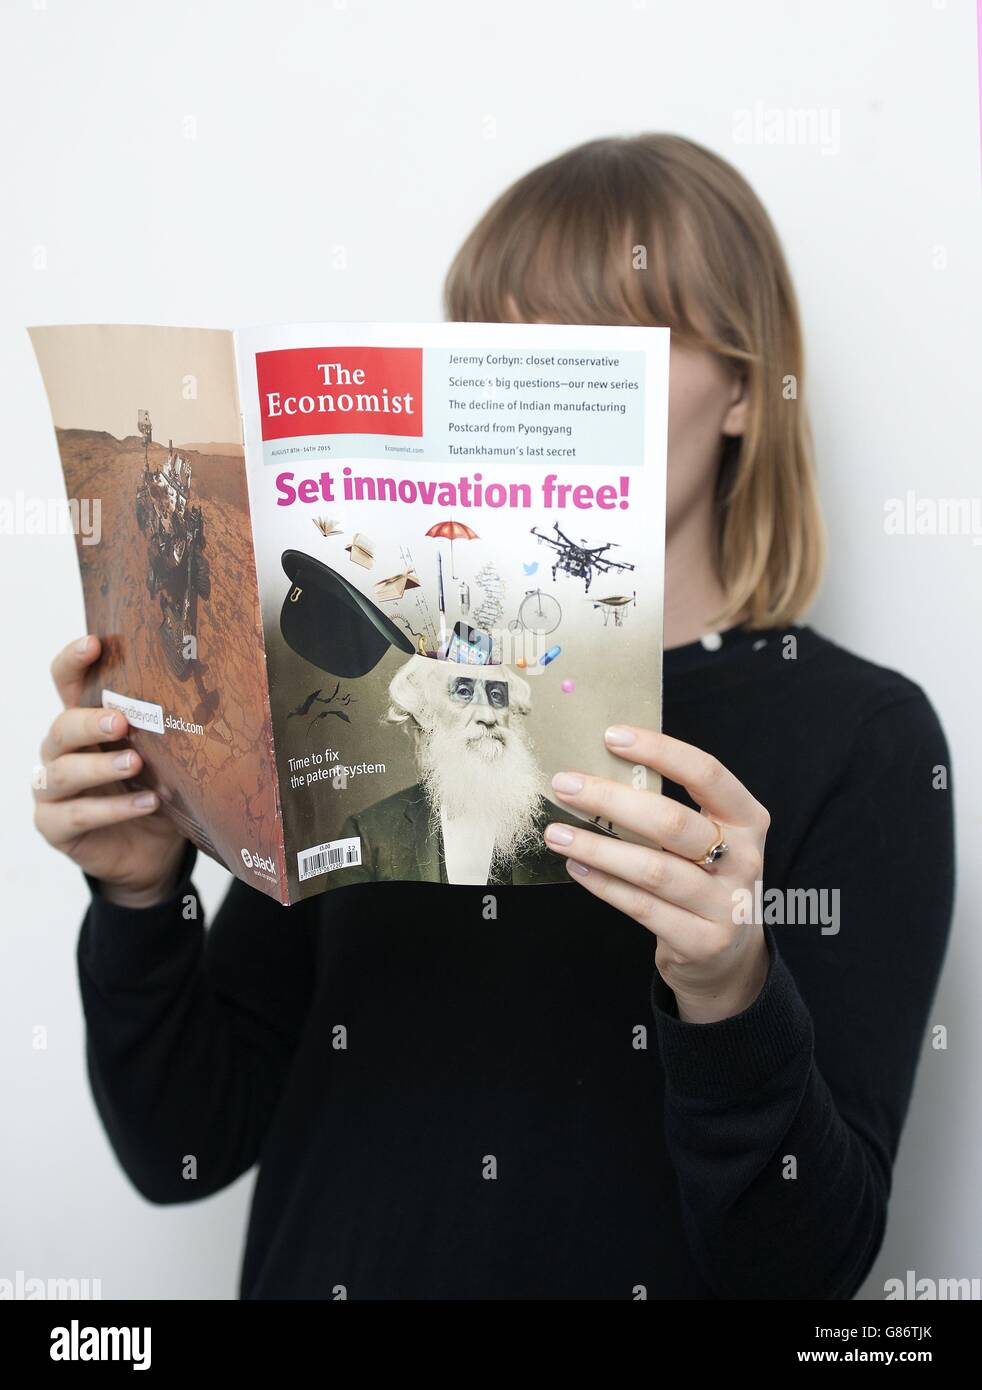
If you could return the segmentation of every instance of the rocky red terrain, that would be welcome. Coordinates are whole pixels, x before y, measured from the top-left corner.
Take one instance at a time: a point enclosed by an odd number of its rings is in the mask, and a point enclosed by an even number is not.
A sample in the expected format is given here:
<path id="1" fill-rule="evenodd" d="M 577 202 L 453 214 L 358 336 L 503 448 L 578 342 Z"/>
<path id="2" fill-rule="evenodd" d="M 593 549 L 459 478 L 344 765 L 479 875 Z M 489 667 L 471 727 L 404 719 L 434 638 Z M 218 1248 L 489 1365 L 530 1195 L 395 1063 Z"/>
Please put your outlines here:
<path id="1" fill-rule="evenodd" d="M 169 668 L 160 634 L 161 608 L 148 586 L 148 538 L 138 527 L 135 500 L 144 468 L 143 440 L 135 436 L 120 440 L 103 432 L 60 428 L 57 435 L 69 496 L 101 500 L 101 541 L 93 546 L 77 543 L 89 628 L 103 639 L 107 650 L 87 693 L 88 703 L 99 704 L 103 687 L 161 705 L 165 714 L 203 728 L 201 734 L 170 730 L 163 734 L 134 730 L 131 739 L 152 772 L 143 780 L 158 789 L 177 820 L 204 849 L 241 872 L 241 850 L 273 859 L 283 881 L 276 820 L 276 786 L 265 692 L 262 636 L 242 454 L 209 454 L 181 448 L 193 463 L 191 502 L 202 508 L 206 556 L 210 571 L 210 595 L 197 601 L 198 658 L 185 681 L 179 680 Z M 162 465 L 168 450 L 151 443 L 150 464 Z"/>

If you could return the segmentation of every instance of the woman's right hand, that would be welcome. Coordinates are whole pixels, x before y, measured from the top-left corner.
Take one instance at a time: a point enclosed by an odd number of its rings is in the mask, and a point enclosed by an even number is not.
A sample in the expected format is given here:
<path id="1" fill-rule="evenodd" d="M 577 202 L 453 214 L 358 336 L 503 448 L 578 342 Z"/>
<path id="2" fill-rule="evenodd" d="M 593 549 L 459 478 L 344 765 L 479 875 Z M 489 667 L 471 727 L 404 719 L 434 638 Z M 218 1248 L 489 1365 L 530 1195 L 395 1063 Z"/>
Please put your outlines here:
<path id="1" fill-rule="evenodd" d="M 138 775 L 144 763 L 135 749 L 100 750 L 101 746 L 117 743 L 127 735 L 128 721 L 119 711 L 79 706 L 85 674 L 101 653 L 101 641 L 90 635 L 60 651 L 52 664 L 52 676 L 65 707 L 52 724 L 41 746 L 42 785 L 35 788 L 35 825 L 46 840 L 96 880 L 104 897 L 127 907 L 145 907 L 164 900 L 174 890 L 187 841 L 160 809 L 159 797 L 151 791 L 129 791 L 119 785 Z"/>

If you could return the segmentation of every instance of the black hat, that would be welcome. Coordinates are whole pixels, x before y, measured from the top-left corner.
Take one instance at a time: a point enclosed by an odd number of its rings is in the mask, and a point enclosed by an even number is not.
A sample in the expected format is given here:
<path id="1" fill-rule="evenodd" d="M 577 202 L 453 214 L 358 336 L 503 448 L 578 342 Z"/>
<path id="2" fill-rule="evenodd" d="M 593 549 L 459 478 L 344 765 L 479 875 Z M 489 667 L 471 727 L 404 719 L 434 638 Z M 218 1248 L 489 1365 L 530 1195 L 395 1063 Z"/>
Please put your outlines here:
<path id="1" fill-rule="evenodd" d="M 283 637 L 294 651 L 320 669 L 332 675 L 348 678 L 360 677 L 371 671 L 391 647 L 411 655 L 417 650 L 407 636 L 369 599 L 332 568 L 304 553 L 289 548 L 282 554 L 281 563 L 292 584 L 281 611 L 280 626 Z"/>

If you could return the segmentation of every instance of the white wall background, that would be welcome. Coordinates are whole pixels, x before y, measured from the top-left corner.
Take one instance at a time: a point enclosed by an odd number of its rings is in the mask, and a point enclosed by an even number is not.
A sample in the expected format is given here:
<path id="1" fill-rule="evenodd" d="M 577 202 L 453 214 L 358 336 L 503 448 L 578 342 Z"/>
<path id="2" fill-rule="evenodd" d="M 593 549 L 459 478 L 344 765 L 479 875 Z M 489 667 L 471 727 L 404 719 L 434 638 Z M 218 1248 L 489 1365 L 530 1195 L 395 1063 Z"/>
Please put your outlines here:
<path id="1" fill-rule="evenodd" d="M 978 1097 L 980 939 L 970 909 L 982 899 L 982 751 L 978 713 L 981 549 L 968 538 L 894 538 L 883 534 L 883 501 L 911 490 L 934 498 L 979 496 L 980 167 L 975 4 L 962 0 L 497 0 L 494 6 L 423 0 L 2 0 L 0 7 L 0 190 L 0 366 L 5 410 L 0 495 L 63 495 L 45 399 L 23 326 L 40 322 L 152 322 L 214 326 L 295 320 L 440 318 L 440 278 L 458 242 L 495 193 L 530 166 L 591 136 L 664 129 L 690 135 L 734 161 L 757 187 L 784 237 L 801 296 L 810 347 L 810 384 L 834 562 L 813 622 L 837 640 L 922 682 L 938 707 L 952 746 L 961 842 L 959 915 L 934 1019 L 949 1026 L 949 1051 L 925 1053 L 896 1177 L 891 1230 L 863 1296 L 880 1298 L 887 1275 L 980 1276 L 982 1216 L 976 1196 L 982 1110 Z M 0 535 L 5 660 L 0 951 L 0 1276 L 101 1277 L 103 1296 L 233 1297 L 251 1179 L 189 1208 L 154 1209 L 133 1193 L 111 1156 L 85 1085 L 73 950 L 85 896 L 80 876 L 41 842 L 31 827 L 29 781 L 39 739 L 57 708 L 46 670 L 53 651 L 84 628 L 73 549 L 68 539 Z M 808 146 L 738 143 L 737 111 L 814 107 L 839 139 Z M 224 890 L 224 873 L 209 863 L 197 875 L 210 909 Z M 47 1051 L 31 1048 L 36 1024 L 48 1027 Z"/>

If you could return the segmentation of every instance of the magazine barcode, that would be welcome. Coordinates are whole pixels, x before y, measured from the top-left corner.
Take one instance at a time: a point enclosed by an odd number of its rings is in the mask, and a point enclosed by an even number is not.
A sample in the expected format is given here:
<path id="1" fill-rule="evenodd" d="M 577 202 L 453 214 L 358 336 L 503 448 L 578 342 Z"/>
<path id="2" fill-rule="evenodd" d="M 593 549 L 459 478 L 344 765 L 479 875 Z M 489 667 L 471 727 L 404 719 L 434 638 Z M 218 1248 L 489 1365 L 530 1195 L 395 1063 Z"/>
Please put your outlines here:
<path id="1" fill-rule="evenodd" d="M 330 842 L 298 852 L 298 874 L 301 882 L 345 867 L 357 866 L 361 864 L 361 845 L 360 838 L 355 837 Z"/>

